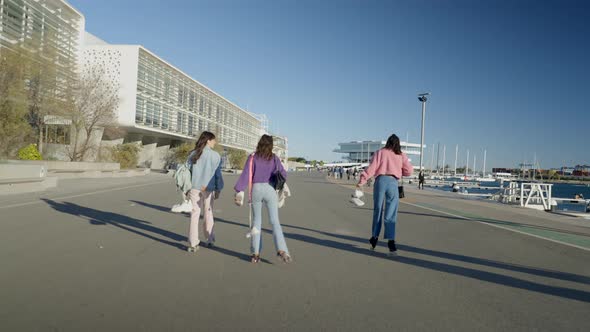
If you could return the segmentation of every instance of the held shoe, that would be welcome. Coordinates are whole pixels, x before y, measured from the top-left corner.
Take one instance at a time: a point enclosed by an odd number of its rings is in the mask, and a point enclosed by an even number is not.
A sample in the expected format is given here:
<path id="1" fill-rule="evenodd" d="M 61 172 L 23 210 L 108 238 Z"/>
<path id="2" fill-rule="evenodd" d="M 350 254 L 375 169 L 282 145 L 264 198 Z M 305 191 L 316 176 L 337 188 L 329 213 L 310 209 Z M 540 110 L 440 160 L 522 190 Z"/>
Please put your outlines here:
<path id="1" fill-rule="evenodd" d="M 356 189 L 352 195 L 352 197 L 357 198 L 362 198 L 364 195 L 363 191 L 362 191 L 358 189 Z"/>

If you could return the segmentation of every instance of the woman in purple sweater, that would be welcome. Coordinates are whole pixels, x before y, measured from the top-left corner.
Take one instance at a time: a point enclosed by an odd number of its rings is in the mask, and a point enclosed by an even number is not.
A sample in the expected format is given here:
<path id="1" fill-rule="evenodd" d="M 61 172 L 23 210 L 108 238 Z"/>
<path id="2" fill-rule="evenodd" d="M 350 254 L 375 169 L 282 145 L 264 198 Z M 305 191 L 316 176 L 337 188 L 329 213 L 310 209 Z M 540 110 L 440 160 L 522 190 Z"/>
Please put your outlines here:
<path id="1" fill-rule="evenodd" d="M 249 188 L 249 179 L 252 174 L 252 193 L 253 228 L 251 232 L 251 248 L 252 256 L 251 261 L 257 264 L 260 260 L 261 238 L 262 210 L 263 203 L 266 205 L 273 230 L 273 237 L 278 257 L 285 263 L 290 263 L 291 259 L 279 220 L 278 207 L 278 196 L 277 192 L 270 183 L 273 173 L 279 171 L 286 178 L 287 174 L 279 158 L 272 152 L 273 148 L 273 141 L 272 136 L 267 135 L 263 135 L 258 144 L 255 154 L 249 156 L 245 164 L 244 169 L 239 179 L 234 188 L 236 192 L 236 204 L 243 205 L 244 194 Z M 249 168 L 252 163 L 252 169 Z"/>

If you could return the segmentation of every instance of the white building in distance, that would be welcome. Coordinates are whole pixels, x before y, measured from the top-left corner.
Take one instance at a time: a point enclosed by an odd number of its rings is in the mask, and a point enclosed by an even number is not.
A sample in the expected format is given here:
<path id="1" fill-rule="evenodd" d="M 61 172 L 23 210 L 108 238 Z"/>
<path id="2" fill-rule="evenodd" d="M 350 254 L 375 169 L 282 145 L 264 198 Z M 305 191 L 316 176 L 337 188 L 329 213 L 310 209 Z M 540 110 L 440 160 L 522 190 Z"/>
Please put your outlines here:
<path id="1" fill-rule="evenodd" d="M 351 141 L 353 142 L 338 143 L 339 148 L 334 150 L 333 152 L 346 154 L 343 159 L 351 163 L 369 163 L 374 153 L 386 145 L 386 141 Z M 418 162 L 420 155 L 420 144 L 400 141 L 402 151 L 407 154 L 415 169 L 419 168 Z"/>

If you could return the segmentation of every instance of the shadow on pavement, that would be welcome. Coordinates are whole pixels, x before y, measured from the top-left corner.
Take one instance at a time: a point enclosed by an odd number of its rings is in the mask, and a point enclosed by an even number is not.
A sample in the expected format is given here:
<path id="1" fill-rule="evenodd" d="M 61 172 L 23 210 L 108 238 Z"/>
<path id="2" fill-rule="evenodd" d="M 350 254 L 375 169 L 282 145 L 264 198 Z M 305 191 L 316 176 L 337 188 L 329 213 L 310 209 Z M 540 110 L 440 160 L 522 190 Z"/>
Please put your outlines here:
<path id="1" fill-rule="evenodd" d="M 57 211 L 75 216 L 86 218 L 90 224 L 98 226 L 105 225 L 111 225 L 130 232 L 179 249 L 184 251 L 187 247 L 181 243 L 186 241 L 186 237 L 170 231 L 153 226 L 148 222 L 112 212 L 107 212 L 86 207 L 81 206 L 70 202 L 58 202 L 48 199 L 43 199 L 48 205 Z M 250 257 L 251 256 L 216 246 L 211 250 L 246 261 L 250 262 Z M 168 208 L 141 202 L 133 201 L 134 202 L 161 211 L 170 212 Z M 160 235 L 168 238 L 174 241 L 169 241 L 154 235 Z M 264 263 L 272 264 L 270 261 L 263 260 Z"/>
<path id="2" fill-rule="evenodd" d="M 130 202 L 143 206 L 154 209 L 159 211 L 166 212 L 171 212 L 171 208 L 161 206 L 148 203 L 134 200 L 129 200 Z"/>
<path id="3" fill-rule="evenodd" d="M 402 244 L 397 244 L 398 249 L 409 252 L 463 262 L 518 272 L 567 281 L 571 281 L 590 285 L 590 277 L 586 276 L 555 271 L 535 268 L 491 260 L 456 254 L 416 247 Z M 284 227 L 303 230 L 313 232 L 324 235 L 339 238 L 344 240 L 358 242 L 369 247 L 368 238 L 365 239 L 353 236 L 337 234 L 315 230 L 299 226 L 283 225 Z M 386 244 L 382 243 L 383 248 L 386 248 Z"/>
<path id="4" fill-rule="evenodd" d="M 154 236 L 155 234 L 163 236 L 175 241 L 184 241 L 185 237 L 173 232 L 152 226 L 149 222 L 133 218 L 123 215 L 111 212 L 107 212 L 86 207 L 81 206 L 70 202 L 58 202 L 48 199 L 43 199 L 47 204 L 57 211 L 80 217 L 87 218 L 92 225 L 111 225 L 141 236 L 175 247 L 181 249 L 185 249 L 184 246 L 177 242 L 170 241 Z"/>
<path id="5" fill-rule="evenodd" d="M 374 252 L 368 249 L 368 240 L 347 236 L 336 235 L 287 225 L 283 227 L 307 230 L 331 236 L 348 238 L 348 240 L 359 241 L 366 244 L 367 249 L 350 244 L 325 239 L 321 239 L 301 234 L 284 233 L 287 238 L 298 240 L 322 246 L 380 258 L 433 270 L 512 287 L 585 302 L 590 302 L 590 292 L 563 287 L 546 285 L 497 273 L 421 259 L 402 256 L 391 258 L 385 253 Z M 398 245 L 400 250 L 469 263 L 527 273 L 535 275 L 582 283 L 590 285 L 590 278 L 583 276 L 526 267 L 472 257 L 413 247 L 406 245 Z"/>
<path id="6" fill-rule="evenodd" d="M 367 249 L 354 244 L 318 238 L 308 235 L 284 232 L 286 238 L 326 247 L 382 259 L 386 259 L 391 261 L 415 266 L 435 271 L 443 272 L 478 280 L 540 293 L 586 302 L 590 302 L 590 292 L 563 287 L 546 285 L 497 273 L 416 258 L 400 256 L 391 259 L 386 253 L 375 252 L 368 249 L 368 240 L 357 237 L 330 233 L 303 227 L 283 224 L 282 227 L 311 232 L 361 244 Z M 398 248 L 404 251 L 462 262 L 519 272 L 545 277 L 585 284 L 590 284 L 590 277 L 511 264 L 490 260 L 438 251 L 399 244 Z M 249 227 L 244 224 L 215 217 L 215 221 L 244 228 Z M 241 259 L 249 259 L 248 255 L 232 252 L 237 257 Z M 161 210 L 165 208 L 155 205 L 150 207 Z M 272 233 L 270 229 L 262 228 L 265 233 Z"/>

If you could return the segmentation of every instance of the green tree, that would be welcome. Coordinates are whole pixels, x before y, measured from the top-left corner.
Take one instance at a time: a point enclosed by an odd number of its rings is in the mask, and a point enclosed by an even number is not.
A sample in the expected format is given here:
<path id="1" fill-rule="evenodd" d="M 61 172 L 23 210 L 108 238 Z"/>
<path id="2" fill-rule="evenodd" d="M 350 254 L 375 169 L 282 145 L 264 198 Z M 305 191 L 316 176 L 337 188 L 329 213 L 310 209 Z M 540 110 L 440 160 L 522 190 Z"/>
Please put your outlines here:
<path id="1" fill-rule="evenodd" d="M 190 153 L 194 148 L 194 144 L 188 143 L 183 143 L 183 144 L 175 148 L 173 152 L 173 162 L 180 163 L 185 163 Z"/>
<path id="2" fill-rule="evenodd" d="M 248 154 L 243 150 L 238 149 L 230 148 L 228 152 L 228 158 L 232 168 L 237 169 L 243 169 L 243 165 L 244 165 L 248 157 Z"/>
<path id="3" fill-rule="evenodd" d="M 124 169 L 135 168 L 138 162 L 139 154 L 140 149 L 138 145 L 134 143 L 127 143 L 112 147 L 111 152 L 112 160 L 120 164 L 120 167 Z"/>
<path id="4" fill-rule="evenodd" d="M 289 157 L 288 160 L 289 161 L 297 162 L 301 163 L 305 163 L 307 162 L 305 158 L 301 157 Z"/>
<path id="5" fill-rule="evenodd" d="M 27 109 L 28 105 L 25 85 L 26 69 L 26 57 L 21 53 L 15 52 L 5 49 L 0 49 L 0 157 L 12 157 L 22 145 L 26 143 L 31 133 L 31 128 L 27 121 Z"/>
<path id="6" fill-rule="evenodd" d="M 93 141 L 96 137 L 96 132 L 103 128 L 114 126 L 115 116 L 115 111 L 119 102 L 117 89 L 110 85 L 99 66 L 92 68 L 88 68 L 79 78 L 68 87 L 64 101 L 64 114 L 71 119 L 74 132 L 73 136 L 72 143 L 68 148 L 68 155 L 71 161 L 83 161 L 87 155 L 97 149 Z"/>
<path id="7" fill-rule="evenodd" d="M 58 73 L 56 62 L 57 54 L 55 48 L 48 47 L 44 49 L 42 56 L 38 53 L 28 52 L 24 53 L 29 60 L 26 65 L 27 74 L 26 87 L 28 102 L 28 120 L 34 131 L 37 138 L 37 145 L 40 152 L 43 153 L 43 128 L 45 124 L 45 117 L 49 115 L 62 115 L 62 111 L 66 108 L 66 100 L 58 85 L 58 78 L 62 82 L 59 86 L 64 87 L 71 83 L 64 83 L 69 80 Z"/>

